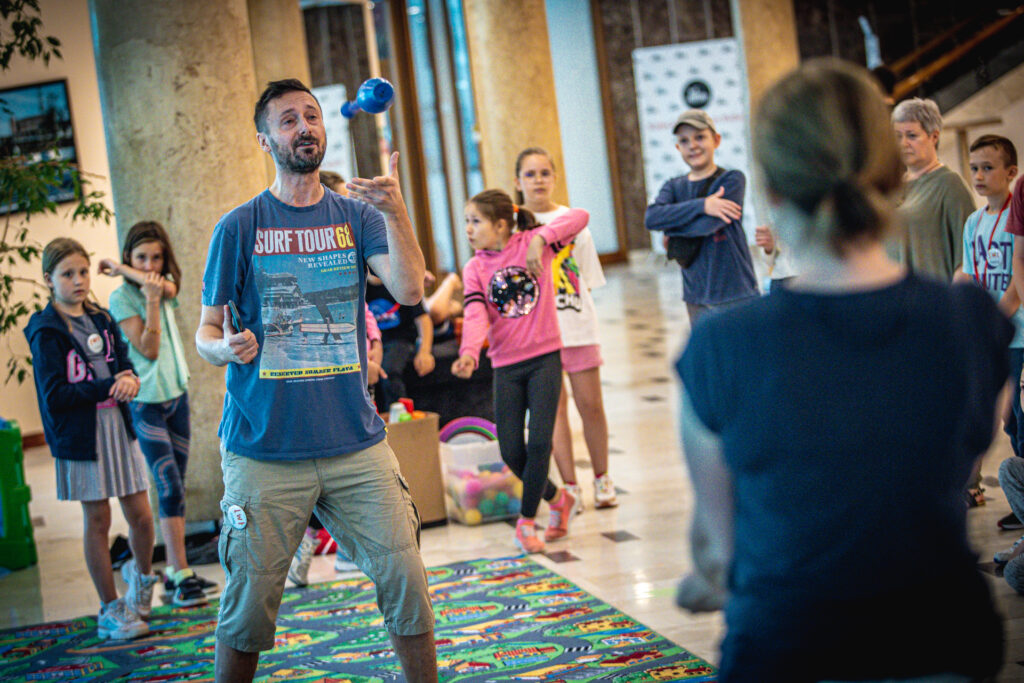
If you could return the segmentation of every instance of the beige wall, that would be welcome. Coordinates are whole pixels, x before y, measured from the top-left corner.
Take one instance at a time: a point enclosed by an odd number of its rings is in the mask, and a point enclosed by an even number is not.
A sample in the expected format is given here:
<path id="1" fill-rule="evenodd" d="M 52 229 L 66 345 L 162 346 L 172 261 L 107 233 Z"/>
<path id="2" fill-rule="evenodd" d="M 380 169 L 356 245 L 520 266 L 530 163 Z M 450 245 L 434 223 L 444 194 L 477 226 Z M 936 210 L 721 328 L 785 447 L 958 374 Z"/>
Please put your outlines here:
<path id="1" fill-rule="evenodd" d="M 9 71 L 0 73 L 0 88 L 16 86 L 58 79 L 67 79 L 80 168 L 91 174 L 92 187 L 105 193 L 108 206 L 113 206 L 110 194 L 109 173 L 96 72 L 90 30 L 90 21 L 87 0 L 41 0 L 41 16 L 43 20 L 43 34 L 56 36 L 62 43 L 63 60 L 51 60 L 49 68 L 40 63 L 29 63 L 15 56 Z M 73 227 L 68 215 L 72 204 L 61 204 L 57 216 L 35 216 L 29 225 L 31 238 L 42 245 L 57 236 L 71 236 L 80 241 L 93 256 L 93 262 L 102 257 L 118 257 L 118 250 L 115 225 L 76 222 Z M 0 389 L 0 415 L 18 420 L 24 434 L 39 433 L 42 429 L 32 378 L 28 378 L 22 386 L 13 381 Z M 0 365 L 6 375 L 6 362 L 12 353 L 28 353 L 28 345 L 20 331 L 0 340 Z M 94 275 L 92 285 L 96 297 L 105 305 L 113 289 L 120 284 L 119 280 Z M 37 262 L 31 267 L 14 267 L 13 275 L 42 280 Z M 25 286 L 21 290 L 27 297 L 31 287 Z M 15 221 L 21 218 L 19 214 L 11 217 Z"/>
<path id="2" fill-rule="evenodd" d="M 1011 140 L 1018 152 L 1019 176 L 1024 153 L 1024 66 L 1020 66 L 999 79 L 992 85 L 976 94 L 943 115 L 945 125 L 997 117 L 1002 118 L 1002 124 L 981 126 L 968 130 L 968 143 L 984 134 L 999 134 Z M 956 133 L 947 131 L 940 135 L 939 157 L 949 167 L 960 172 L 961 165 Z M 984 198 L 974 195 L 979 207 L 984 204 Z"/>

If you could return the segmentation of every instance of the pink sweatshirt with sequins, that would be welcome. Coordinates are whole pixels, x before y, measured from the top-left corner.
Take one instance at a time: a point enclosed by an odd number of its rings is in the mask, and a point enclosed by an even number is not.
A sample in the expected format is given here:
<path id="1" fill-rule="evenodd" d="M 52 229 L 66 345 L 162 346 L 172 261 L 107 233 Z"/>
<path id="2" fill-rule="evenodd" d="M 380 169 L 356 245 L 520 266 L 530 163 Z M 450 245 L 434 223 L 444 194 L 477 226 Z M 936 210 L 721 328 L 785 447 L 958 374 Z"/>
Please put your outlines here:
<path id="1" fill-rule="evenodd" d="M 488 355 L 493 367 L 507 366 L 562 349 L 562 343 L 557 317 L 552 279 L 548 272 L 557 253 L 587 225 L 590 215 L 583 209 L 573 209 L 548 224 L 529 230 L 514 233 L 502 251 L 478 250 L 463 268 L 464 294 L 464 321 L 460 355 L 470 355 L 477 360 L 485 339 L 489 341 Z M 543 251 L 544 276 L 536 278 L 526 269 L 526 256 L 530 241 L 536 233 L 543 236 L 547 244 Z"/>

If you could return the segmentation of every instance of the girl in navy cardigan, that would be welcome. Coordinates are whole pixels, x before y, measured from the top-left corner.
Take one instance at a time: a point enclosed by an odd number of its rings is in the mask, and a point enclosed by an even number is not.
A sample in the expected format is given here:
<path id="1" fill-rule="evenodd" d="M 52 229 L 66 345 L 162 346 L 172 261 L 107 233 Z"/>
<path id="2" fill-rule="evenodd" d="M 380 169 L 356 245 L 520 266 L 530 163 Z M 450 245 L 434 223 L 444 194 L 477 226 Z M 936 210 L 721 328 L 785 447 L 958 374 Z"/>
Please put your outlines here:
<path id="1" fill-rule="evenodd" d="M 42 255 L 43 277 L 51 293 L 49 305 L 32 316 L 25 331 L 32 352 L 35 384 L 46 438 L 56 462 L 58 499 L 82 501 L 84 524 L 85 561 L 102 603 L 97 625 L 100 638 L 127 639 L 145 635 L 156 576 L 152 574 L 151 563 L 154 541 L 154 523 L 147 496 L 148 478 L 126 405 L 138 392 L 139 382 L 118 329 L 108 312 L 89 301 L 90 267 L 87 251 L 75 240 L 58 237 L 45 247 Z M 129 542 L 134 556 L 121 570 L 129 589 L 123 598 L 118 598 L 108 548 L 110 517 L 109 497 L 117 497 L 130 528 Z"/>

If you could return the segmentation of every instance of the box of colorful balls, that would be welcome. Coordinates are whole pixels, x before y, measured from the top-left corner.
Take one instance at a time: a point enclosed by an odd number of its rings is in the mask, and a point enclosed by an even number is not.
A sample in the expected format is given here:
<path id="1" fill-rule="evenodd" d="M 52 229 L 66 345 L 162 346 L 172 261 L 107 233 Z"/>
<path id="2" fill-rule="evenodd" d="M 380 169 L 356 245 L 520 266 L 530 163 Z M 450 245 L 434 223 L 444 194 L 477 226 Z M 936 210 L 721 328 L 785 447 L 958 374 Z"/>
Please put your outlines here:
<path id="1" fill-rule="evenodd" d="M 449 518 L 467 525 L 472 525 L 515 517 L 519 513 L 522 491 L 522 483 L 501 460 L 494 424 L 480 418 L 466 417 L 453 420 L 440 430 L 441 454 L 445 474 L 446 504 Z"/>

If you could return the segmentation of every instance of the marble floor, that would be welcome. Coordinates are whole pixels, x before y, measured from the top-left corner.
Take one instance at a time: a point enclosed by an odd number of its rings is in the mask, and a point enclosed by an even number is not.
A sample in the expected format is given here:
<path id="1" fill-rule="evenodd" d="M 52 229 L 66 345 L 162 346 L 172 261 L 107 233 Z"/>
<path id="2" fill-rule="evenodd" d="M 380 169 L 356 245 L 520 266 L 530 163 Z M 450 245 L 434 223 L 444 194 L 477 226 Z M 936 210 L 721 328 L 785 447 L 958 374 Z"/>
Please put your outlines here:
<path id="1" fill-rule="evenodd" d="M 720 614 L 695 616 L 677 610 L 673 603 L 674 585 L 689 566 L 687 531 L 693 500 L 675 432 L 676 383 L 670 366 L 690 328 L 681 300 L 678 270 L 643 254 L 631 264 L 606 268 L 608 284 L 594 293 L 601 321 L 604 396 L 610 427 L 610 471 L 621 491 L 619 508 L 595 511 L 589 471 L 578 465 L 588 510 L 574 520 L 570 537 L 549 545 L 549 551 L 567 551 L 573 558 L 561 563 L 540 555 L 539 561 L 693 652 L 714 662 L 723 629 Z M 52 460 L 44 447 L 26 452 L 26 474 L 33 493 L 32 509 L 40 564 L 0 577 L 0 628 L 90 614 L 98 608 L 95 593 L 85 569 L 81 548 L 81 506 L 55 501 Z M 476 527 L 449 525 L 424 530 L 422 541 L 424 561 L 429 565 L 474 558 L 515 555 L 511 527 L 498 523 Z M 985 460 L 983 471 L 989 500 L 986 505 L 969 512 L 970 536 L 983 561 L 1018 538 L 1016 533 L 998 531 L 995 522 L 1009 510 L 995 477 L 999 462 L 1010 454 L 1009 443 L 1001 432 Z M 1006 663 L 1000 681 L 1024 680 L 1024 601 L 984 563 L 982 567 L 1005 617 L 1008 642 Z M 311 581 L 333 578 L 332 557 L 315 557 L 310 574 Z M 577 462 L 587 460 L 579 420 L 572 414 Z M 219 564 L 198 567 L 200 574 L 223 583 Z M 115 512 L 112 533 L 126 533 L 126 525 Z"/>

